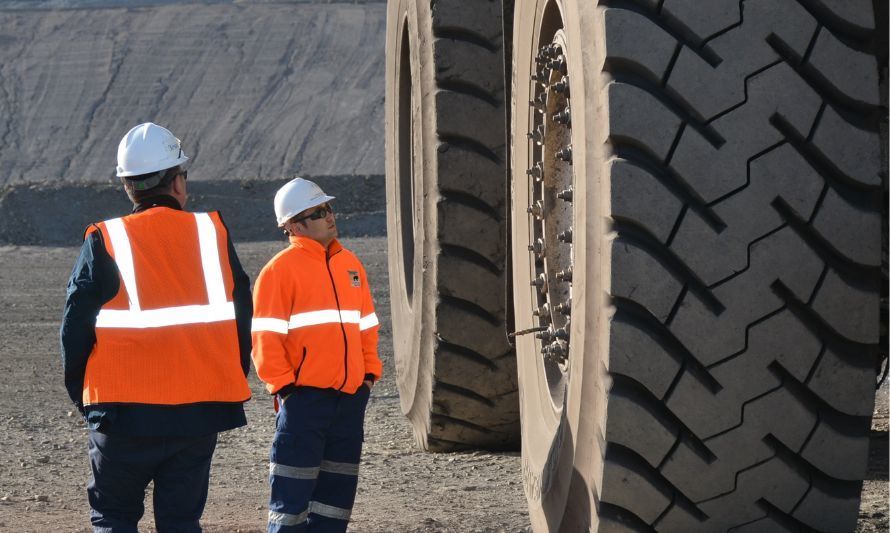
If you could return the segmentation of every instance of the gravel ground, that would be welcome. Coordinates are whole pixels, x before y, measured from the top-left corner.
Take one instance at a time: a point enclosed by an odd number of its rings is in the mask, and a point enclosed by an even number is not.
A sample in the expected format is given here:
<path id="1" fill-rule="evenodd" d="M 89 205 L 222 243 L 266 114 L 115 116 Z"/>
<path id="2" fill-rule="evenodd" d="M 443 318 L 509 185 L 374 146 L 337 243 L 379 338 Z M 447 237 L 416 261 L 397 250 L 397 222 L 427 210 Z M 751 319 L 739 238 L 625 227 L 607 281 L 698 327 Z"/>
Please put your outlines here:
<path id="1" fill-rule="evenodd" d="M 62 384 L 58 352 L 58 326 L 64 299 L 64 285 L 77 252 L 74 248 L 0 246 L 0 447 L 4 452 L 0 464 L 0 531 L 89 531 L 85 488 L 89 475 L 86 448 L 86 434 L 79 416 L 72 412 Z M 486 453 L 426 454 L 416 450 L 408 423 L 401 414 L 395 383 L 387 283 L 386 244 L 384 238 L 344 239 L 345 245 L 357 252 L 368 270 L 381 323 L 381 353 L 387 374 L 373 390 L 366 420 L 366 443 L 351 530 L 365 532 L 418 532 L 529 531 L 517 453 Z M 206 532 L 263 531 L 266 513 L 268 448 L 274 431 L 272 404 L 252 374 L 253 400 L 247 403 L 249 426 L 222 435 L 214 459 L 209 498 L 203 521 Z M 873 428 L 871 464 L 864 487 L 858 532 L 888 531 L 888 391 L 886 383 L 879 393 Z M 252 280 L 262 265 L 285 244 L 279 242 L 241 243 L 236 248 Z M 150 508 L 142 522 L 143 531 L 153 531 Z"/>

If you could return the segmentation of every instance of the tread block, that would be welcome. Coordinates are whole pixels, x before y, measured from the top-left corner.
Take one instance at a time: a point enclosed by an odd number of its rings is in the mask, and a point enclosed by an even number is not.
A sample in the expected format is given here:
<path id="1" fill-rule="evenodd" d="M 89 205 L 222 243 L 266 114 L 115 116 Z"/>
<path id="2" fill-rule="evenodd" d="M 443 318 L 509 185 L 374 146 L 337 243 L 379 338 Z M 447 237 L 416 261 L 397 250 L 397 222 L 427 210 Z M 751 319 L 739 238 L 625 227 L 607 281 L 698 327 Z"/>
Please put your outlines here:
<path id="1" fill-rule="evenodd" d="M 851 285 L 844 280 L 833 270 L 829 270 L 813 301 L 812 309 L 839 334 L 850 340 L 866 344 L 874 344 L 878 342 L 879 326 L 880 301 L 878 292 L 872 287 L 864 288 Z"/>
<path id="2" fill-rule="evenodd" d="M 730 493 L 698 504 L 703 511 L 715 520 L 709 531 L 722 530 L 753 521 L 763 517 L 766 513 L 755 503 L 759 500 L 764 499 L 785 512 L 789 512 L 806 491 L 809 484 L 804 474 L 777 457 L 749 469 L 738 473 L 736 489 Z"/>
<path id="3" fill-rule="evenodd" d="M 503 68 L 503 62 L 502 55 L 499 50 L 490 50 L 475 43 L 450 39 L 437 39 L 433 46 L 434 60 L 436 67 L 435 77 L 438 84 L 458 83 L 473 86 L 499 100 L 503 101 L 503 80 L 490 74 L 494 72 L 500 72 Z"/>
<path id="4" fill-rule="evenodd" d="M 713 210 L 727 226 L 720 231 L 716 231 L 695 212 L 687 213 L 679 227 L 671 247 L 706 284 L 711 285 L 747 267 L 749 244 L 782 224 L 784 220 L 771 204 L 779 196 L 804 218 L 809 218 L 819 198 L 825 182 L 790 145 L 783 145 L 750 162 L 750 182 L 748 186 L 713 206 Z"/>
<path id="5" fill-rule="evenodd" d="M 824 422 L 819 424 L 812 436 L 801 453 L 802 458 L 826 475 L 838 480 L 854 481 L 864 479 L 867 469 L 868 461 L 870 417 L 863 417 L 846 423 L 842 431 Z"/>
<path id="6" fill-rule="evenodd" d="M 503 122 L 504 110 L 502 105 L 495 105 L 475 95 L 440 89 L 435 94 L 437 113 L 437 132 L 441 137 L 456 136 L 481 145 L 492 152 L 502 151 L 505 140 Z"/>
<path id="7" fill-rule="evenodd" d="M 873 415 L 875 399 L 873 395 L 862 394 L 862 391 L 868 390 L 877 380 L 875 365 L 867 357 L 851 363 L 849 356 L 843 358 L 827 347 L 812 376 L 807 383 L 808 388 L 834 409 L 842 413 L 854 416 L 869 417 Z M 855 353 L 852 358 L 856 359 Z"/>
<path id="8" fill-rule="evenodd" d="M 681 119 L 645 90 L 630 84 L 613 82 L 608 85 L 608 97 L 610 102 L 609 125 L 611 139 L 638 147 L 653 154 L 658 160 L 663 162 L 682 123 Z"/>
<path id="9" fill-rule="evenodd" d="M 877 236 L 880 232 L 881 215 L 877 210 L 871 211 L 858 208 L 850 204 L 833 189 L 829 189 L 819 210 L 812 221 L 812 226 L 828 244 L 851 262 L 876 267 L 880 265 L 881 257 L 881 244 L 878 239 L 864 238 L 864 236 Z"/>
<path id="10" fill-rule="evenodd" d="M 451 245 L 468 249 L 486 258 L 495 265 L 502 265 L 504 260 L 504 242 L 501 225 L 498 220 L 493 218 L 492 213 L 478 209 L 473 206 L 453 200 L 446 199 L 438 201 L 438 237 L 441 244 Z"/>
<path id="11" fill-rule="evenodd" d="M 440 255 L 438 262 L 438 283 L 440 294 L 468 301 L 486 309 L 494 315 L 503 316 L 505 303 L 504 287 L 506 286 L 504 276 L 493 273 L 489 268 L 461 257 L 446 254 Z"/>
<path id="12" fill-rule="evenodd" d="M 606 455 L 601 500 L 612 505 L 626 509 L 649 525 L 671 504 L 672 494 L 652 478 L 652 471 L 638 455 L 626 451 L 619 446 L 609 445 L 606 450 Z"/>
<path id="13" fill-rule="evenodd" d="M 616 443 L 636 451 L 654 468 L 659 465 L 675 443 L 679 430 L 672 422 L 665 420 L 646 402 L 635 396 L 631 390 L 622 390 L 614 385 L 611 390 L 608 409 L 608 418 L 614 422 L 609 424 L 606 433 L 606 441 Z"/>
<path id="14" fill-rule="evenodd" d="M 478 198 L 485 203 L 498 209 L 503 209 L 504 201 L 504 176 L 503 157 L 496 161 L 467 147 L 447 142 L 440 142 L 437 146 L 437 167 L 440 189 L 455 190 Z"/>
<path id="15" fill-rule="evenodd" d="M 462 0 L 434 0 L 429 2 L 432 18 L 432 24 L 435 35 L 440 35 L 442 29 L 458 29 L 462 32 L 486 39 L 494 45 L 502 41 L 501 6 L 500 2 L 474 2 L 471 9 L 467 9 L 467 4 Z"/>
<path id="16" fill-rule="evenodd" d="M 752 73 L 778 60 L 778 55 L 766 42 L 767 36 L 774 34 L 778 36 L 802 57 L 805 53 L 816 27 L 816 22 L 806 10 L 796 2 L 768 0 L 745 2 L 743 23 L 708 42 L 709 47 L 723 60 L 716 67 L 712 67 L 694 52 L 686 48 L 682 50 L 668 79 L 668 87 L 684 97 L 704 118 L 710 118 L 745 101 L 745 79 Z"/>
<path id="17" fill-rule="evenodd" d="M 613 318 L 611 336 L 611 352 L 609 371 L 619 373 L 630 377 L 639 382 L 657 398 L 663 398 L 675 376 L 680 370 L 681 362 L 662 348 L 657 340 L 641 324 L 628 322 L 628 317 L 619 311 Z"/>
<path id="18" fill-rule="evenodd" d="M 812 250 L 789 228 L 786 227 L 750 245 L 750 267 L 712 290 L 717 299 L 725 305 L 725 310 L 717 316 L 699 299 L 691 293 L 686 294 L 670 327 L 679 340 L 705 365 L 710 365 L 732 355 L 742 352 L 746 347 L 749 326 L 782 308 L 784 303 L 770 286 L 775 280 L 781 280 L 801 301 L 807 301 L 822 272 L 822 263 Z M 701 335 L 701 331 L 708 331 L 709 335 Z"/>
<path id="19" fill-rule="evenodd" d="M 836 37 L 831 32 L 823 30 L 818 36 L 808 62 L 835 88 L 851 99 L 869 105 L 880 105 L 879 80 L 874 56 L 848 48 Z"/>
<path id="20" fill-rule="evenodd" d="M 859 129 L 846 122 L 832 107 L 827 107 L 813 137 L 812 143 L 844 176 L 862 184 L 874 186 L 879 186 L 881 182 L 880 154 L 881 144 L 879 133 Z"/>
<path id="21" fill-rule="evenodd" d="M 665 0 L 662 6 L 662 12 L 664 16 L 669 17 L 681 22 L 699 37 L 704 39 L 741 21 L 740 6 L 738 0 L 713 0 L 706 2 L 691 2 L 684 0 Z"/>
<path id="22" fill-rule="evenodd" d="M 623 274 L 613 278 L 612 294 L 633 300 L 644 306 L 661 322 L 666 321 L 683 287 L 682 283 L 654 256 L 636 244 L 622 238 L 619 232 L 619 238 L 612 242 L 612 270 Z"/>
<path id="23" fill-rule="evenodd" d="M 636 65 L 635 69 L 643 69 L 656 80 L 661 80 L 665 75 L 677 44 L 676 40 L 649 19 L 638 13 L 624 9 L 610 9 L 605 10 L 606 42 L 606 54 L 611 62 L 617 60 Z M 646 35 L 647 39 L 640 39 L 639 35 Z"/>
<path id="24" fill-rule="evenodd" d="M 820 0 L 821 5 L 833 16 L 849 24 L 857 26 L 865 32 L 874 28 L 874 17 L 873 4 L 871 0 Z"/>
<path id="25" fill-rule="evenodd" d="M 437 305 L 437 321 L 435 335 L 440 339 L 446 342 L 467 348 L 479 354 L 503 354 L 509 352 L 511 348 L 507 342 L 503 324 L 495 324 L 480 316 L 475 310 L 457 306 L 445 301 L 439 301 Z"/>
<path id="26" fill-rule="evenodd" d="M 636 220 L 658 238 L 660 242 L 667 242 L 672 228 L 682 208 L 682 202 L 651 174 L 638 166 L 625 160 L 615 160 L 610 163 L 612 176 L 612 215 Z"/>
<path id="27" fill-rule="evenodd" d="M 435 369 L 435 378 L 445 382 L 459 384 L 463 387 L 473 390 L 485 396 L 501 396 L 517 389 L 516 362 L 515 357 L 505 357 L 494 360 L 487 359 L 484 355 L 468 353 L 452 347 L 440 344 L 437 349 L 437 358 L 439 362 Z"/>
<path id="28" fill-rule="evenodd" d="M 861 482 L 852 484 L 841 490 L 814 481 L 812 486 L 793 513 L 794 517 L 809 526 L 820 531 L 846 533 L 855 530 L 858 516 L 859 502 L 859 497 L 861 489 Z"/>
<path id="29" fill-rule="evenodd" d="M 750 160 L 783 140 L 784 136 L 770 124 L 770 119 L 777 114 L 793 124 L 798 131 L 809 132 L 821 106 L 821 99 L 787 64 L 781 63 L 758 74 L 747 81 L 747 101 L 741 106 L 713 121 L 711 125 L 726 141 L 717 149 L 692 128 L 685 129 L 671 161 L 672 166 L 701 196 L 706 202 L 710 203 L 745 185 L 749 177 L 746 172 Z"/>

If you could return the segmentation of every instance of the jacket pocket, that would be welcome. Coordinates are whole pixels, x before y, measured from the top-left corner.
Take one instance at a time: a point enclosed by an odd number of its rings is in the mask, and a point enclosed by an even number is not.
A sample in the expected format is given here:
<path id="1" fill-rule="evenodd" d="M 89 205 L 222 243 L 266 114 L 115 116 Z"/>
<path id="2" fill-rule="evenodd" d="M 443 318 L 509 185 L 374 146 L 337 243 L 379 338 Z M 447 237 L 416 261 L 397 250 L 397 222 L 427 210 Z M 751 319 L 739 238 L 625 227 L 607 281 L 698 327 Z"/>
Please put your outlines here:
<path id="1" fill-rule="evenodd" d="M 307 358 L 307 348 L 305 345 L 303 348 L 302 360 L 295 371 L 294 380 L 295 385 L 298 383 L 299 375 L 303 365 Z"/>

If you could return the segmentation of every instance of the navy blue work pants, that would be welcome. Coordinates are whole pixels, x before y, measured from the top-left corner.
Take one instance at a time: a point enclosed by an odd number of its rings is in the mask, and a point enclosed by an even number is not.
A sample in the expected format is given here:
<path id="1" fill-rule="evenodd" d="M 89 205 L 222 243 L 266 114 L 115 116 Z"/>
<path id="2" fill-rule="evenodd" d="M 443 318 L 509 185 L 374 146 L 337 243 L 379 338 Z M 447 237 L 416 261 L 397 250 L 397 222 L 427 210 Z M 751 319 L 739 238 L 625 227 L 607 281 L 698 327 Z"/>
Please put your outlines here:
<path id="1" fill-rule="evenodd" d="M 330 389 L 299 387 L 282 402 L 276 420 L 276 432 L 270 455 L 270 475 L 271 493 L 268 531 L 272 533 L 311 532 L 342 532 L 346 529 L 353 505 L 357 486 L 359 465 L 363 440 L 363 421 L 370 390 L 364 383 L 353 395 Z"/>
<path id="2" fill-rule="evenodd" d="M 159 533 L 201 532 L 199 521 L 207 499 L 210 466 L 217 439 L 217 434 L 197 437 L 139 437 L 124 435 L 109 435 L 96 431 L 89 431 L 89 456 L 93 476 L 87 489 L 91 512 L 91 520 L 95 533 L 137 533 L 137 525 L 144 512 L 144 492 L 150 481 L 154 481 L 153 505 L 156 525 Z"/>

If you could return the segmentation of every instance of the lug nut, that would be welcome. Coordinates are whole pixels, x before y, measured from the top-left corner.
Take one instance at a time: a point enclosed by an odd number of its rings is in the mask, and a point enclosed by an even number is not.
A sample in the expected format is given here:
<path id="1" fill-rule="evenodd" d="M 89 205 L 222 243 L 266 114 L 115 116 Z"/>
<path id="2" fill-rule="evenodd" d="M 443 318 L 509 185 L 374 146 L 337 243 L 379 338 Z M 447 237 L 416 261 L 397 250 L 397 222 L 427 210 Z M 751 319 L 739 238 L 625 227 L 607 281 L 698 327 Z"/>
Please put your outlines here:
<path id="1" fill-rule="evenodd" d="M 528 246 L 528 250 L 537 254 L 541 254 L 544 248 L 544 244 L 543 240 L 539 238 L 532 244 Z"/>
<path id="2" fill-rule="evenodd" d="M 542 306 L 533 310 L 533 315 L 539 317 L 546 317 L 550 315 L 549 304 L 545 302 Z"/>
<path id="3" fill-rule="evenodd" d="M 570 163 L 572 162 L 572 146 L 568 144 L 568 146 L 560 150 L 556 153 L 556 157 L 563 161 Z"/>
<path id="4" fill-rule="evenodd" d="M 534 131 L 527 134 L 527 137 L 538 144 L 542 143 L 544 136 L 543 129 L 543 125 L 538 125 Z"/>
<path id="5" fill-rule="evenodd" d="M 543 166 L 541 162 L 537 162 L 532 168 L 527 169 L 527 175 L 531 176 L 538 180 L 542 179 L 543 175 Z"/>
<path id="6" fill-rule="evenodd" d="M 538 201 L 533 205 L 532 205 L 527 208 L 527 212 L 533 216 L 537 219 L 541 219 L 543 211 L 542 202 Z"/>
<path id="7" fill-rule="evenodd" d="M 572 230 L 570 227 L 569 229 L 565 231 L 558 234 L 557 237 L 559 241 L 566 243 L 572 243 Z"/>
<path id="8" fill-rule="evenodd" d="M 567 202 L 572 202 L 573 196 L 573 190 L 574 189 L 571 188 L 564 190 L 557 193 L 557 198 L 561 199 Z"/>
<path id="9" fill-rule="evenodd" d="M 560 55 L 545 65 L 555 71 L 559 71 L 561 74 L 566 75 L 566 64 L 564 56 Z"/>
<path id="10" fill-rule="evenodd" d="M 566 328 L 558 328 L 554 333 L 554 337 L 558 339 L 568 341 L 569 339 L 569 333 Z"/>
<path id="11" fill-rule="evenodd" d="M 542 273 L 537 277 L 533 279 L 529 284 L 538 288 L 541 293 L 545 293 L 547 289 L 547 282 L 545 274 Z"/>
<path id="12" fill-rule="evenodd" d="M 570 316 L 571 312 L 571 299 L 559 304 L 554 307 L 554 311 L 566 316 Z"/>
<path id="13" fill-rule="evenodd" d="M 551 325 L 547 330 L 539 332 L 535 336 L 539 339 L 543 340 L 544 342 L 548 342 L 552 339 L 554 334 L 553 328 Z"/>
<path id="14" fill-rule="evenodd" d="M 553 116 L 553 120 L 558 123 L 564 125 L 569 126 L 571 123 L 571 114 L 570 110 L 567 106 L 562 112 L 558 113 Z"/>
<path id="15" fill-rule="evenodd" d="M 568 282 L 572 282 L 572 268 L 571 266 L 565 270 L 557 272 L 555 276 L 557 280 Z"/>
<path id="16" fill-rule="evenodd" d="M 571 97 L 570 96 L 570 92 L 569 77 L 565 75 L 561 80 L 557 82 L 552 85 L 552 89 L 556 92 L 563 95 L 567 98 Z"/>

